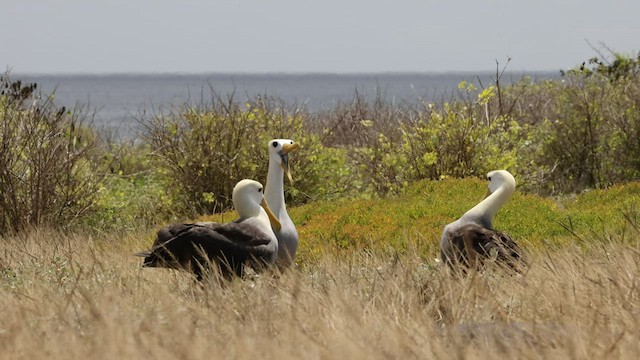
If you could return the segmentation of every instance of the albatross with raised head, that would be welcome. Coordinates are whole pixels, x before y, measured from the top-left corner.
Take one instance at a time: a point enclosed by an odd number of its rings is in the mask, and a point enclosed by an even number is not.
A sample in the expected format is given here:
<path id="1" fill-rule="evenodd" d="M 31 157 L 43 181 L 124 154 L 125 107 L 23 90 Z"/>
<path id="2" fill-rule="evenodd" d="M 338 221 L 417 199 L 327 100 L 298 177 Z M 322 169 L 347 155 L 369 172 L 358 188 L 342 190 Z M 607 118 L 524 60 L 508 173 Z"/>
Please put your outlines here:
<path id="1" fill-rule="evenodd" d="M 481 266 L 488 259 L 492 258 L 499 263 L 518 270 L 523 263 L 523 254 L 520 248 L 507 234 L 493 229 L 493 219 L 497 212 L 508 200 L 515 190 L 516 184 L 514 177 L 507 170 L 496 170 L 487 174 L 488 188 L 485 198 L 479 203 L 468 211 L 459 219 L 445 226 L 440 243 L 442 260 L 452 268 L 460 266 L 464 268 Z"/>
<path id="2" fill-rule="evenodd" d="M 158 235 L 151 249 L 135 255 L 144 257 L 143 267 L 161 267 L 186 270 L 195 274 L 197 279 L 201 281 L 206 270 L 218 270 L 221 276 L 228 279 L 234 276 L 242 277 L 245 264 L 259 271 L 275 262 L 278 252 L 278 242 L 272 228 L 279 229 L 280 223 L 269 207 L 263 195 L 263 187 L 259 182 L 246 179 L 237 183 L 233 190 L 232 201 L 239 216 L 237 220 L 226 224 L 212 223 L 183 223 L 169 225 L 158 231 Z M 213 265 L 218 269 L 209 269 Z"/>
<path id="3" fill-rule="evenodd" d="M 295 226 L 286 209 L 284 194 L 284 176 L 286 175 L 290 182 L 293 182 L 289 166 L 289 153 L 299 148 L 300 144 L 288 139 L 275 139 L 268 142 L 269 156 L 269 163 L 265 193 L 265 198 L 281 224 L 281 228 L 278 230 L 274 228 L 274 232 L 278 240 L 278 256 L 277 263 L 282 267 L 286 267 L 290 266 L 295 258 L 298 242 L 298 234 Z"/>

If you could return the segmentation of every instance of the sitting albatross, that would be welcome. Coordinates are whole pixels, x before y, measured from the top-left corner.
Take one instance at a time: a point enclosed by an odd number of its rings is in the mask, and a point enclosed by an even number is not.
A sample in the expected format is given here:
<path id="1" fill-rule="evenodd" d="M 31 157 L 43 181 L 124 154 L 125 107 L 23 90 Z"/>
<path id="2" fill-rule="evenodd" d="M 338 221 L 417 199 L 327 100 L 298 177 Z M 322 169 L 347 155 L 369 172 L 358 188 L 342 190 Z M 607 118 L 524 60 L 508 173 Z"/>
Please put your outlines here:
<path id="1" fill-rule="evenodd" d="M 275 139 L 270 141 L 268 145 L 269 153 L 269 163 L 265 193 L 265 198 L 281 224 L 281 230 L 273 229 L 278 241 L 278 257 L 277 262 L 279 266 L 284 267 L 290 266 L 295 258 L 298 242 L 298 234 L 295 226 L 287 212 L 285 204 L 283 180 L 285 173 L 291 183 L 293 182 L 289 167 L 289 153 L 299 148 L 300 145 L 289 139 Z"/>
<path id="2" fill-rule="evenodd" d="M 516 184 L 514 177 L 507 170 L 496 170 L 488 173 L 487 178 L 489 182 L 487 194 L 481 202 L 469 210 L 459 219 L 445 226 L 440 243 L 442 260 L 452 268 L 461 265 L 465 267 L 476 267 L 482 265 L 486 259 L 493 258 L 497 262 L 515 269 L 524 264 L 520 247 L 507 235 L 493 229 L 492 221 L 498 210 L 504 205 L 515 190 Z"/>
<path id="3" fill-rule="evenodd" d="M 195 274 L 198 280 L 202 280 L 205 270 L 212 266 L 216 266 L 223 277 L 229 279 L 234 276 L 243 276 L 243 266 L 247 265 L 259 271 L 275 262 L 278 251 L 278 242 L 272 228 L 279 229 L 279 222 L 268 206 L 263 195 L 263 186 L 258 182 L 252 180 L 244 179 L 234 187 L 232 197 L 233 204 L 239 216 L 237 220 L 224 224 L 215 223 L 173 224 L 159 230 L 156 240 L 150 250 L 135 254 L 144 257 L 143 267 L 161 267 L 186 270 Z"/>

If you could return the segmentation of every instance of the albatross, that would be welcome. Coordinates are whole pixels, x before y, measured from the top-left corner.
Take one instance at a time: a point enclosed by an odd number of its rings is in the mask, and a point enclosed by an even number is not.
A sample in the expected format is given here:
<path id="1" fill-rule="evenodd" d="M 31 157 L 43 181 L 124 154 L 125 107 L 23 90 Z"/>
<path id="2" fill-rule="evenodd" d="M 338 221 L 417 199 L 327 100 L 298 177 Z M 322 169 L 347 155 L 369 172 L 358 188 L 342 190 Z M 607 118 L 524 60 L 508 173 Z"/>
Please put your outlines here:
<path id="1" fill-rule="evenodd" d="M 295 225 L 289 216 L 285 206 L 284 189 L 284 174 L 292 184 L 293 182 L 289 167 L 289 153 L 299 148 L 300 144 L 288 139 L 275 139 L 268 142 L 269 156 L 269 163 L 265 193 L 265 198 L 281 224 L 281 229 L 273 229 L 278 241 L 278 256 L 277 261 L 278 265 L 284 268 L 290 266 L 295 258 L 298 242 L 298 234 Z"/>
<path id="2" fill-rule="evenodd" d="M 522 265 L 522 252 L 520 248 L 507 234 L 493 229 L 493 219 L 497 212 L 508 200 L 515 190 L 516 184 L 514 177 L 507 170 L 496 170 L 488 173 L 486 178 L 489 182 L 487 192 L 483 200 L 465 213 L 462 217 L 444 227 L 440 243 L 442 260 L 452 268 L 460 265 L 464 267 L 476 267 L 482 265 L 486 260 L 491 258 L 499 263 L 515 269 Z"/>
<path id="3" fill-rule="evenodd" d="M 259 272 L 275 262 L 278 252 L 278 241 L 272 229 L 280 229 L 280 223 L 269 207 L 263 195 L 263 186 L 258 181 L 243 179 L 233 188 L 232 201 L 240 218 L 232 222 L 223 224 L 209 222 L 205 223 L 182 223 L 169 225 L 159 230 L 153 246 L 147 251 L 135 254 L 144 258 L 143 267 L 160 267 L 187 270 L 191 272 L 201 281 L 206 270 L 218 270 L 222 278 L 229 279 L 234 276 L 243 277 L 243 266 L 247 265 Z"/>

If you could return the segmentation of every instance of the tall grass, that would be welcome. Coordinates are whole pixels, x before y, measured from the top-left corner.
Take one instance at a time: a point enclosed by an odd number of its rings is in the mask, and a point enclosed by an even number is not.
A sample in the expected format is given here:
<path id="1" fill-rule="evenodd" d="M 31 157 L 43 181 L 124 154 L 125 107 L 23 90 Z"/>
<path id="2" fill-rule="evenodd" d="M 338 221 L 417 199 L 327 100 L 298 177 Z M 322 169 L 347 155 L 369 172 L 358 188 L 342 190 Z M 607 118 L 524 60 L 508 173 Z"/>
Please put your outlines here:
<path id="1" fill-rule="evenodd" d="M 248 358 L 498 358 L 632 358 L 640 351 L 639 287 L 640 253 L 636 244 L 602 243 L 585 251 L 576 246 L 534 253 L 530 270 L 522 276 L 509 276 L 494 270 L 459 279 L 432 260 L 424 261 L 415 251 L 379 253 L 353 252 L 324 256 L 314 267 L 298 267 L 279 275 L 261 275 L 223 287 L 212 283 L 198 288 L 188 276 L 168 270 L 143 269 L 130 252 L 145 245 L 146 238 L 133 235 L 122 240 L 63 234 L 53 231 L 41 230 L 15 238 L 4 238 L 1 244 L 0 306 L 4 309 L 0 326 L 0 350 L 4 357 L 29 359 L 52 358 Z"/>
<path id="2" fill-rule="evenodd" d="M 397 198 L 316 203 L 290 209 L 302 238 L 296 266 L 283 274 L 264 274 L 221 286 L 215 282 L 198 286 L 188 274 L 164 269 L 143 269 L 132 253 L 148 247 L 153 239 L 153 231 L 113 233 L 98 236 L 91 233 L 66 233 L 41 227 L 0 238 L 0 353 L 9 358 L 205 358 L 216 357 L 323 358 L 346 357 L 359 358 L 578 358 L 633 357 L 638 351 L 640 293 L 637 274 L 640 269 L 639 217 L 633 209 L 640 195 L 639 184 L 629 184 L 557 200 L 517 194 L 496 217 L 495 226 L 512 234 L 529 252 L 530 269 L 522 275 L 510 275 L 495 269 L 458 278 L 438 261 L 438 240 L 442 226 L 479 201 L 485 185 L 481 180 L 449 180 L 417 182 Z M 218 214 L 215 220 L 230 221 L 233 214 Z"/>

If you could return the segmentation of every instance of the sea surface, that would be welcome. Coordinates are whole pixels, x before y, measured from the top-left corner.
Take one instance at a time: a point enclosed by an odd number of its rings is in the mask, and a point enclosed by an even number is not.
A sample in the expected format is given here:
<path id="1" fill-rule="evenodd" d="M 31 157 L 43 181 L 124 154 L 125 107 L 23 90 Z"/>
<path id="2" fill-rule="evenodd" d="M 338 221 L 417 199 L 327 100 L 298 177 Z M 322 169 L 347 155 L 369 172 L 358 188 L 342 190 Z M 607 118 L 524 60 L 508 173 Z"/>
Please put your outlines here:
<path id="1" fill-rule="evenodd" d="M 138 119 L 166 112 L 170 107 L 188 104 L 207 103 L 214 93 L 223 98 L 233 95 L 235 101 L 242 102 L 260 96 L 276 97 L 284 101 L 287 105 L 305 107 L 310 111 L 316 111 L 330 109 L 338 104 L 351 101 L 357 92 L 372 101 L 379 92 L 389 102 L 404 103 L 432 102 L 452 99 L 459 95 L 457 85 L 462 81 L 472 82 L 479 88 L 481 83 L 486 87 L 493 83 L 496 74 L 485 73 L 387 73 L 365 74 L 243 74 L 127 74 L 87 75 L 11 74 L 11 79 L 37 83 L 42 94 L 50 94 L 55 91 L 55 105 L 71 108 L 82 107 L 94 114 L 93 125 L 120 138 L 136 138 L 140 129 Z M 509 73 L 501 76 L 501 82 L 508 83 L 518 80 L 524 75 L 536 80 L 560 77 L 558 72 L 538 72 L 534 73 Z"/>

